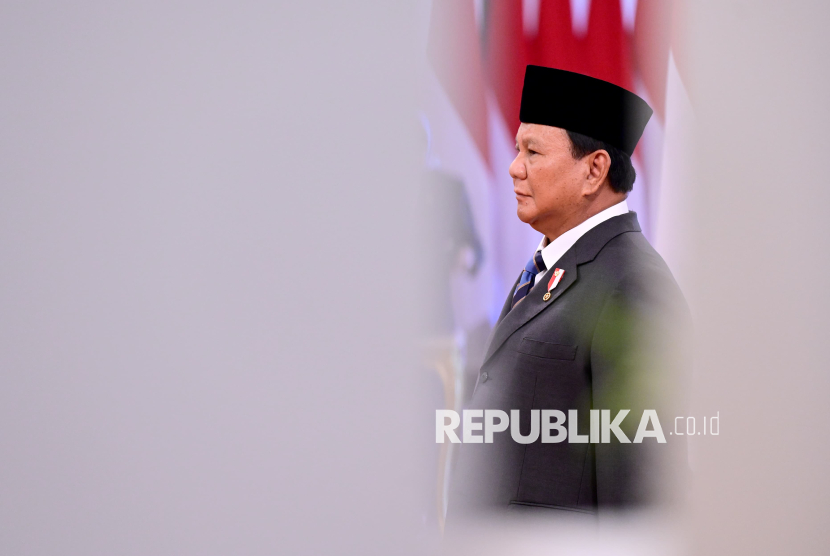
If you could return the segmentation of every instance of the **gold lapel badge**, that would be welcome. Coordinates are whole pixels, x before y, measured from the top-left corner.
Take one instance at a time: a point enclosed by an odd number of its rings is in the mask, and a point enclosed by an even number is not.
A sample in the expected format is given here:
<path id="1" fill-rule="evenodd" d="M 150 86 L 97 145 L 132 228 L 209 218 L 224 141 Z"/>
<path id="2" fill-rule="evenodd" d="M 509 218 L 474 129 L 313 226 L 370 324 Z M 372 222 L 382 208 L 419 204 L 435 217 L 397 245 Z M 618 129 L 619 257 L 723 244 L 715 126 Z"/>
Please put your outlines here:
<path id="1" fill-rule="evenodd" d="M 553 273 L 548 285 L 548 292 L 543 296 L 543 301 L 548 301 L 551 297 L 550 291 L 556 287 L 560 281 L 565 271 L 560 268 L 556 268 Z"/>

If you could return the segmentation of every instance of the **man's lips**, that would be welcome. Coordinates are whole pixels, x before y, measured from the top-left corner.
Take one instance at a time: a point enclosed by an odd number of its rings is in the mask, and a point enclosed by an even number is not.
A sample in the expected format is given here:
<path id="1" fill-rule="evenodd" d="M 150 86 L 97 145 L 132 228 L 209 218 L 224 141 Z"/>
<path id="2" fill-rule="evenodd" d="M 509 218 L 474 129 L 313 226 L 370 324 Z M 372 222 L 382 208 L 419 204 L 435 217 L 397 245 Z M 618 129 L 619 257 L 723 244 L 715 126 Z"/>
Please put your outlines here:
<path id="1" fill-rule="evenodd" d="M 515 195 L 517 199 L 526 198 L 530 197 L 530 195 L 524 194 L 514 190 Z"/>

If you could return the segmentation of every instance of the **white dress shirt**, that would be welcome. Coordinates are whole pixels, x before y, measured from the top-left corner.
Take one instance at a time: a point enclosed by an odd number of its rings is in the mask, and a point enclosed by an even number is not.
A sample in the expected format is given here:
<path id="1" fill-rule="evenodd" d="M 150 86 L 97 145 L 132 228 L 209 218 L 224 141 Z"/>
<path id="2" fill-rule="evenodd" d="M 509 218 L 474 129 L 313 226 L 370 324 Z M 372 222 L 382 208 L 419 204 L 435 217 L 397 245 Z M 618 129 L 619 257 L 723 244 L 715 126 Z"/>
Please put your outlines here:
<path id="1" fill-rule="evenodd" d="M 580 224 L 564 233 L 546 245 L 547 238 L 543 237 L 536 251 L 541 251 L 544 262 L 547 269 L 552 269 L 558 261 L 576 242 L 581 237 L 590 230 L 605 221 L 613 217 L 628 213 L 629 211 L 626 200 L 612 206 L 589 218 Z M 546 274 L 547 270 L 537 274 L 535 278 L 534 285 Z"/>

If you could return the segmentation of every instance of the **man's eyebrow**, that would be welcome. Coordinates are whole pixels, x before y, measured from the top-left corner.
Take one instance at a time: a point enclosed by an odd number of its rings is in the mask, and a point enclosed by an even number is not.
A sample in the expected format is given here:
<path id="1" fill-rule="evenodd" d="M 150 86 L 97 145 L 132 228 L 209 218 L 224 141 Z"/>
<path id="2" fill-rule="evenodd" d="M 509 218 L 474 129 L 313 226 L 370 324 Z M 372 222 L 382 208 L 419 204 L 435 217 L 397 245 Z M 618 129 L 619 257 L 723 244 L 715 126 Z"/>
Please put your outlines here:
<path id="1" fill-rule="evenodd" d="M 522 145 L 523 144 L 529 148 L 537 145 L 538 141 L 533 137 L 527 137 L 522 140 L 521 142 L 517 137 L 516 140 L 516 147 L 518 150 L 520 142 Z"/>

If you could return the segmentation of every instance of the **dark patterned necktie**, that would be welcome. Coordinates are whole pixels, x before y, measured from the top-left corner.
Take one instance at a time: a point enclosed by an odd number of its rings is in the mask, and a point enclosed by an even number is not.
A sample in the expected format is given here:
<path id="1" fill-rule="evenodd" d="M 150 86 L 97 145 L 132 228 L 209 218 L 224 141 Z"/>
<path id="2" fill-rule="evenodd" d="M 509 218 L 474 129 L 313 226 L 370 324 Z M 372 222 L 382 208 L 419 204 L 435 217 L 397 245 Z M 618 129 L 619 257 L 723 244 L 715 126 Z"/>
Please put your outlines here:
<path id="1" fill-rule="evenodd" d="M 535 276 L 539 273 L 547 270 L 542 255 L 541 250 L 538 250 L 527 264 L 522 274 L 514 294 L 511 309 L 517 305 L 520 301 L 526 297 L 533 286 Z"/>

